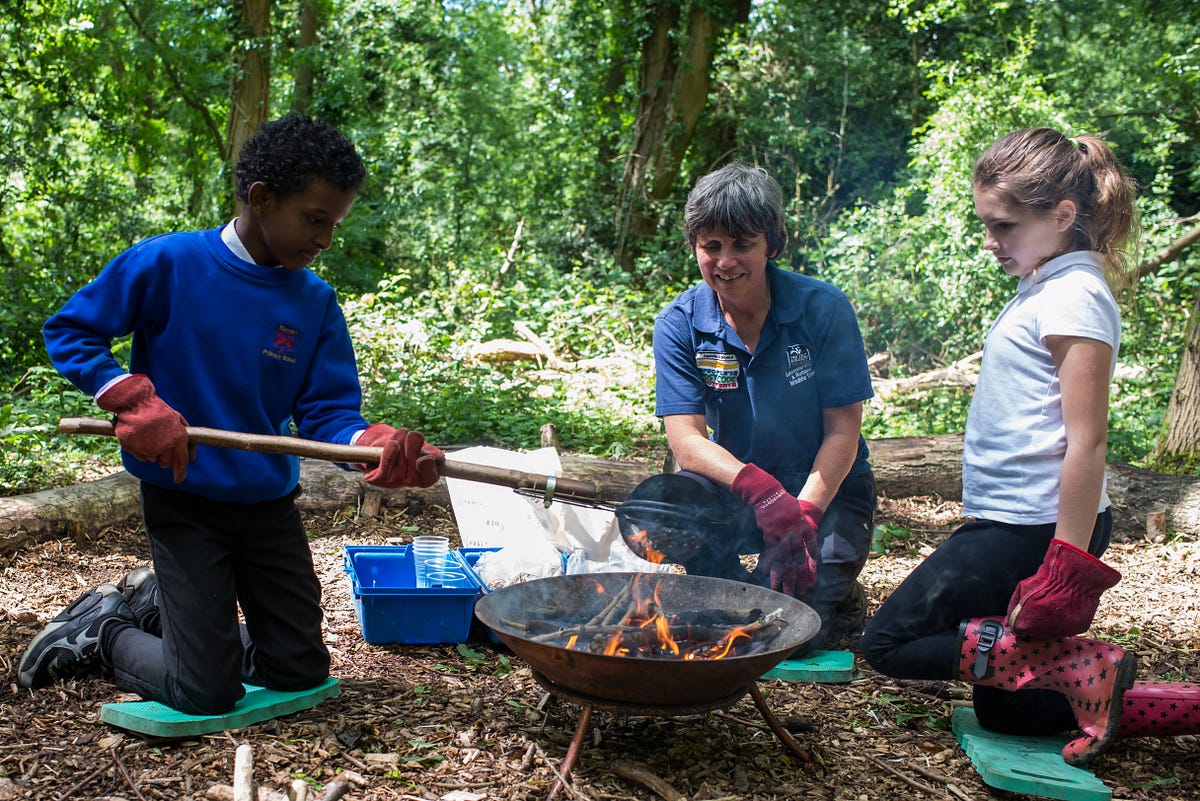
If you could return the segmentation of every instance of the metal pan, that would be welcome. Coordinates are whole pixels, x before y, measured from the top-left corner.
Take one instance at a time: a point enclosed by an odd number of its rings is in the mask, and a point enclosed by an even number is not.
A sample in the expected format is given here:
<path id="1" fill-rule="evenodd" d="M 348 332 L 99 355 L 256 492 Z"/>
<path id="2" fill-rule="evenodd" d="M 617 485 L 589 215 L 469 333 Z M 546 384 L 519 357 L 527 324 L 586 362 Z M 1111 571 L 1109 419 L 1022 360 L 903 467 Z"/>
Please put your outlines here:
<path id="1" fill-rule="evenodd" d="M 474 614 L 516 654 L 550 682 L 577 693 L 617 703 L 652 706 L 705 704 L 717 701 L 745 689 L 819 631 L 820 621 L 815 611 L 798 600 L 766 588 L 724 579 L 667 573 L 654 575 L 652 580 L 661 582 L 657 594 L 663 609 L 679 614 L 689 611 L 720 609 L 734 613 L 757 608 L 766 613 L 779 609 L 788 623 L 767 645 L 766 650 L 751 655 L 692 661 L 613 656 L 569 649 L 532 640 L 523 629 L 522 622 L 553 609 L 566 626 L 586 622 L 602 610 L 606 602 L 641 573 L 597 573 L 538 579 L 494 590 L 477 601 Z"/>

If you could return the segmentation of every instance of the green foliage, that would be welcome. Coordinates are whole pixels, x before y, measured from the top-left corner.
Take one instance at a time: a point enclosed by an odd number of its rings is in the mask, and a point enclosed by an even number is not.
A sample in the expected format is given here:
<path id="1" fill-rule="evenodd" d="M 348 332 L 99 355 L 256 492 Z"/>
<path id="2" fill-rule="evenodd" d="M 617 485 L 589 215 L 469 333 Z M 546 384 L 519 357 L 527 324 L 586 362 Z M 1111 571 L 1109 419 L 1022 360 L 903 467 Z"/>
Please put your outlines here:
<path id="1" fill-rule="evenodd" d="M 659 223 L 629 276 L 612 265 L 624 172 L 638 134 L 639 54 L 653 6 L 636 0 L 539 3 L 320 0 L 321 30 L 314 48 L 296 53 L 299 0 L 272 3 L 272 34 L 259 44 L 271 57 L 272 116 L 290 107 L 295 67 L 310 64 L 316 73 L 308 111 L 346 129 L 368 160 L 369 180 L 335 246 L 314 268 L 341 291 L 359 348 L 368 415 L 422 428 L 437 442 L 534 447 L 542 422 L 555 422 L 568 449 L 613 454 L 663 446 L 652 406 L 651 319 L 673 293 L 695 280 L 695 264 L 681 246 L 679 214 L 691 180 L 732 157 L 770 168 L 785 189 L 791 244 L 782 262 L 843 287 L 859 312 L 868 351 L 890 353 L 895 376 L 910 375 L 975 353 L 1014 285 L 980 249 L 969 184 L 972 160 L 994 137 L 1032 123 L 1105 134 L 1141 183 L 1147 254 L 1177 238 L 1200 203 L 1200 19 L 1188 0 L 1027 3 L 969 0 L 812 3 L 772 0 L 753 4 L 750 23 L 716 41 L 709 102 Z M 113 463 L 113 443 L 56 435 L 55 418 L 94 410 L 47 368 L 39 328 L 47 316 L 123 248 L 153 233 L 220 225 L 233 209 L 224 141 L 237 4 L 43 0 L 8 4 L 0 22 L 0 75 L 7 90 L 0 102 L 0 433 L 0 484 L 6 493 L 56 483 L 73 462 Z M 1124 299 L 1122 355 L 1110 412 L 1110 458 L 1137 462 L 1151 451 L 1162 424 L 1200 271 L 1196 248 L 1146 278 Z M 970 395 L 943 389 L 895 402 L 865 421 L 868 437 L 961 431 Z M 523 322 L 575 369 L 554 371 L 470 358 L 471 348 L 488 339 L 517 338 Z"/>
<path id="2" fill-rule="evenodd" d="M 871 552 L 878 554 L 887 554 L 899 549 L 907 554 L 912 555 L 915 550 L 911 544 L 912 530 L 889 523 L 881 523 L 876 526 L 872 536 Z"/>
<path id="3" fill-rule="evenodd" d="M 57 425 L 59 418 L 94 414 L 95 408 L 90 399 L 75 389 L 51 368 L 36 366 L 0 393 L 0 495 L 12 495 L 35 491 L 45 487 L 74 483 L 81 475 L 90 472 L 109 472 L 119 461 L 115 440 L 59 434 Z"/>
<path id="4" fill-rule="evenodd" d="M 359 349 L 359 371 L 363 376 L 366 416 L 420 429 L 436 443 L 489 444 L 513 448 L 537 448 L 542 424 L 555 423 L 565 450 L 601 454 L 661 440 L 652 411 L 652 373 L 645 353 L 654 312 L 663 304 L 619 287 L 600 288 L 560 279 L 554 272 L 539 276 L 526 276 L 501 293 L 462 274 L 452 292 L 406 296 L 396 281 L 383 282 L 378 292 L 347 303 L 346 314 Z M 574 371 L 539 371 L 527 363 L 494 363 L 472 358 L 471 345 L 490 339 L 516 338 L 512 326 L 525 320 L 540 338 L 552 344 L 557 358 L 575 363 Z M 548 283 L 557 281 L 563 285 L 558 293 Z"/>

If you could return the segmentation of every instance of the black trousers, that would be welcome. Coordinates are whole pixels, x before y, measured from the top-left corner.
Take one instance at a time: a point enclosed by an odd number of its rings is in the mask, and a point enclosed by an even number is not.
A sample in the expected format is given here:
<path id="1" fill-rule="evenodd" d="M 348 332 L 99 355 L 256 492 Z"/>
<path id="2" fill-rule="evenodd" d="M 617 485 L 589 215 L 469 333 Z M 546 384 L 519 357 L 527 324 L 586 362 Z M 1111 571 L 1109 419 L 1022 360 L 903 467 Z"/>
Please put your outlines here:
<path id="1" fill-rule="evenodd" d="M 160 594 L 161 638 L 125 624 L 107 627 L 101 653 L 118 687 L 190 714 L 219 714 L 230 710 L 244 694 L 243 682 L 285 691 L 307 690 L 329 676 L 330 657 L 322 637 L 321 587 L 314 570 L 306 533 L 294 501 L 298 490 L 285 497 L 258 504 L 222 503 L 187 493 L 142 484 L 142 510 Z M 239 606 L 245 623 L 239 623 Z"/>
<path id="2" fill-rule="evenodd" d="M 864 659 L 878 672 L 899 679 L 956 680 L 960 646 L 959 627 L 962 620 L 990 616 L 1004 616 L 1017 583 L 1038 571 L 1057 525 L 1022 526 L 980 520 L 965 523 L 908 575 L 867 623 L 861 643 Z M 1038 735 L 1077 728 L 1075 718 L 1064 696 L 1048 690 L 1005 691 L 988 687 L 974 686 L 974 707 L 981 726 L 1010 734 Z M 1088 551 L 1098 558 L 1107 549 L 1113 528 L 1110 509 L 1098 515 Z"/>
<path id="3" fill-rule="evenodd" d="M 837 608 L 848 596 L 870 553 L 877 499 L 873 472 L 868 470 L 865 474 L 846 478 L 824 514 L 817 533 L 820 552 L 816 586 L 798 598 L 815 610 L 821 619 L 821 630 L 803 646 L 805 651 L 822 648 L 835 633 L 830 623 Z M 738 554 L 760 554 L 763 548 L 763 533 L 757 526 L 753 508 L 744 503 L 725 487 L 694 473 L 684 471 L 677 474 L 692 479 L 705 487 L 726 511 L 733 522 L 731 536 L 711 541 L 701 553 L 683 565 L 688 573 L 745 581 L 769 587 L 769 576 L 758 570 L 750 573 L 739 563 Z M 787 487 L 788 492 L 797 493 L 800 487 Z"/>

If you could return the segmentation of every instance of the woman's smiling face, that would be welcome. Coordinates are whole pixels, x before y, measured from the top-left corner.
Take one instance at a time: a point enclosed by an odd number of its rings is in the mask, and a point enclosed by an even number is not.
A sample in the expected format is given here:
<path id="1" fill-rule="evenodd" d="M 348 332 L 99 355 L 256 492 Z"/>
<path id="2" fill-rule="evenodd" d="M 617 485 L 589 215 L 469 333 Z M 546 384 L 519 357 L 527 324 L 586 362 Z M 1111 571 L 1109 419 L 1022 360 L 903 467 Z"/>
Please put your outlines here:
<path id="1" fill-rule="evenodd" d="M 738 305 L 757 300 L 766 289 L 767 239 L 762 233 L 733 237 L 723 232 L 704 230 L 697 237 L 694 251 L 704 282 L 715 291 L 723 304 L 732 303 Z"/>

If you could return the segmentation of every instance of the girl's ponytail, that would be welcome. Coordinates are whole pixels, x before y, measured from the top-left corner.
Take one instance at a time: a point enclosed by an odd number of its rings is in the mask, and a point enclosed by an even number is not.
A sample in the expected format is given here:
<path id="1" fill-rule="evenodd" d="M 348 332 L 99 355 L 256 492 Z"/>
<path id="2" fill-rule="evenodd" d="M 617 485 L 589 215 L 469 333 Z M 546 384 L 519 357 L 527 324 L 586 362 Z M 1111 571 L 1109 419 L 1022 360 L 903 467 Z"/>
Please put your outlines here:
<path id="1" fill-rule="evenodd" d="M 1097 136 L 1081 135 L 1072 140 L 1078 150 L 1085 170 L 1091 174 L 1093 187 L 1090 197 L 1086 199 L 1077 222 L 1077 237 L 1086 241 L 1085 248 L 1102 254 L 1111 279 L 1116 283 L 1123 282 L 1129 269 L 1136 261 L 1138 222 L 1136 210 L 1136 184 L 1124 170 L 1110 147 Z"/>

